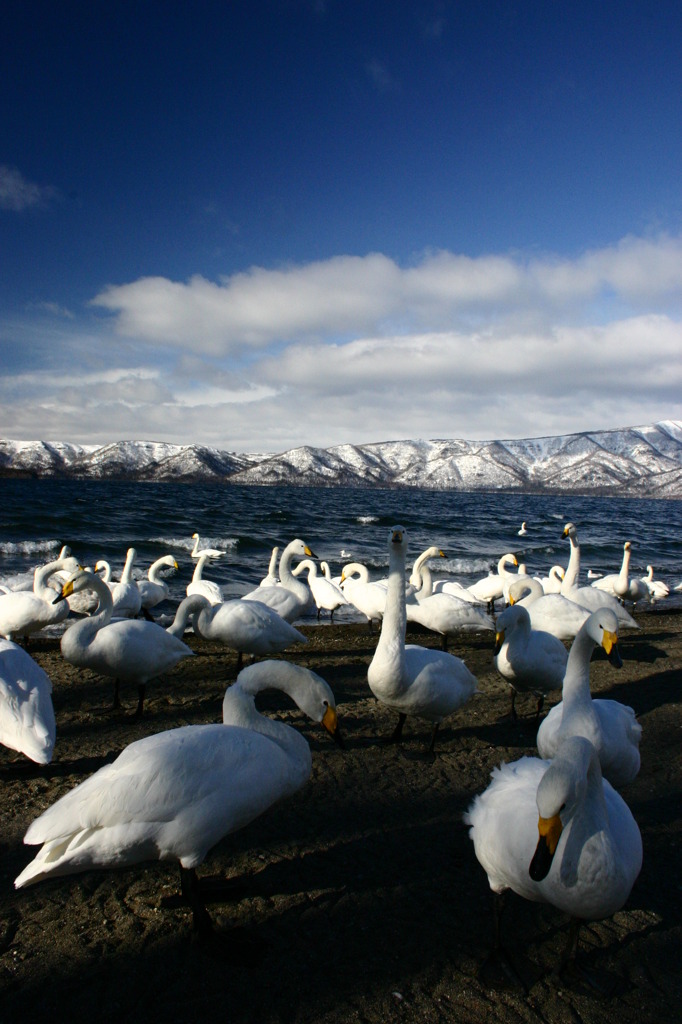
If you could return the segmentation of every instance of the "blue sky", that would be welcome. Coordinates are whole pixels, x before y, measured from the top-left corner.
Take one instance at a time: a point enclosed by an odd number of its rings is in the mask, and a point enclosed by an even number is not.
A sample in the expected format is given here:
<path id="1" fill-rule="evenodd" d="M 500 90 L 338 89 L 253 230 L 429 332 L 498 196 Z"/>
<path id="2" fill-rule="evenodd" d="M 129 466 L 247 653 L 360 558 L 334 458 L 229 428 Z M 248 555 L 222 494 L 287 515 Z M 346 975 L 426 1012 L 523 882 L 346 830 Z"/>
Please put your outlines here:
<path id="1" fill-rule="evenodd" d="M 682 12 L 679 2 L 556 2 L 284 0 L 211 3 L 24 3 L 9 0 L 0 41 L 0 347 L 0 437 L 98 443 L 127 438 L 203 443 L 239 451 L 279 451 L 302 444 L 321 446 L 409 438 L 503 438 L 608 428 L 682 417 Z"/>

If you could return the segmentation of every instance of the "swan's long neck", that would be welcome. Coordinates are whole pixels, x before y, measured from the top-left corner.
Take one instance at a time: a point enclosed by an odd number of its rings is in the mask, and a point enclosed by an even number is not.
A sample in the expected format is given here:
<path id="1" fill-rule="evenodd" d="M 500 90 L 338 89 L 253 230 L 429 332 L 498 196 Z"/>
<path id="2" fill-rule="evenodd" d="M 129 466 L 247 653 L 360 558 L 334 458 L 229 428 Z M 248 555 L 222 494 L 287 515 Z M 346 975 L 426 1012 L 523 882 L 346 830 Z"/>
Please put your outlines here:
<path id="1" fill-rule="evenodd" d="M 136 550 L 133 548 L 128 549 L 124 568 L 121 574 L 120 582 L 126 584 L 131 582 L 134 561 L 136 556 Z"/>
<path id="2" fill-rule="evenodd" d="M 282 722 L 263 715 L 257 710 L 255 700 L 257 695 L 265 690 L 274 689 L 286 693 L 298 704 L 297 695 L 301 686 L 300 669 L 283 661 L 272 661 L 267 663 L 267 670 L 263 671 L 266 663 L 256 664 L 241 672 L 236 682 L 227 689 L 223 702 L 223 723 L 229 725 L 235 725 L 258 732 L 270 739 L 298 761 L 307 777 L 310 771 L 311 759 L 309 744 L 298 731 Z"/>
<path id="3" fill-rule="evenodd" d="M 418 569 L 418 579 L 415 583 L 419 588 L 416 594 L 418 600 L 426 598 L 433 594 L 433 580 L 430 568 L 425 561 Z M 414 566 L 413 568 L 413 576 L 414 574 Z"/>
<path id="4" fill-rule="evenodd" d="M 405 548 L 403 543 L 391 545 L 389 553 L 389 572 L 385 606 L 380 635 L 373 661 L 381 665 L 384 682 L 390 677 L 390 687 L 396 692 L 401 692 L 405 666 L 406 602 L 405 593 Z M 367 673 L 371 685 L 372 663 Z"/>
<path id="5" fill-rule="evenodd" d="M 293 543 L 286 546 L 281 555 L 279 566 L 279 577 L 281 585 L 292 591 L 295 595 L 303 601 L 307 601 L 310 597 L 310 593 L 306 584 L 295 577 L 291 570 L 291 563 L 297 546 Z"/>
<path id="6" fill-rule="evenodd" d="M 210 602 L 203 595 L 195 594 L 187 597 L 181 602 L 177 609 L 173 623 L 165 630 L 172 635 L 181 638 L 187 628 L 188 623 L 191 617 L 197 633 L 196 619 L 201 611 L 210 607 Z"/>
<path id="7" fill-rule="evenodd" d="M 580 548 L 576 534 L 569 534 L 570 549 L 569 560 L 564 576 L 561 588 L 561 593 L 565 594 L 578 585 L 578 581 L 580 569 Z"/>
<path id="8" fill-rule="evenodd" d="M 77 561 L 68 555 L 66 558 L 60 558 L 36 569 L 34 575 L 33 593 L 45 600 L 47 600 L 51 603 L 55 596 L 55 591 L 48 586 L 48 579 L 56 572 L 62 569 L 67 569 L 74 572 L 77 567 Z"/>
<path id="9" fill-rule="evenodd" d="M 570 648 L 562 689 L 563 709 L 563 717 L 579 708 L 582 714 L 587 714 L 596 724 L 596 714 L 592 706 L 590 687 L 589 665 L 596 643 L 587 631 L 581 629 L 576 636 Z"/>
<path id="10" fill-rule="evenodd" d="M 174 560 L 171 562 L 167 556 L 163 556 L 155 561 L 150 567 L 148 571 L 148 581 L 156 583 L 161 582 L 159 579 L 159 575 L 162 568 L 167 565 L 174 565 Z"/>
<path id="11" fill-rule="evenodd" d="M 97 594 L 98 600 L 97 611 L 88 617 L 76 622 L 66 630 L 62 637 L 61 644 L 61 651 L 67 659 L 71 652 L 84 650 L 93 642 L 99 630 L 106 626 L 111 620 L 113 609 L 113 598 L 110 590 L 106 583 L 94 574 L 88 574 L 88 584 L 77 589 L 91 589 Z"/>
<path id="12" fill-rule="evenodd" d="M 618 578 L 618 582 L 622 589 L 627 589 L 629 580 L 629 569 L 631 554 L 631 549 L 628 546 L 624 547 L 623 559 Z"/>
<path id="13" fill-rule="evenodd" d="M 514 598 L 514 603 L 522 606 L 527 607 L 541 597 L 545 595 L 541 584 L 532 577 L 527 577 L 517 583 L 513 584 Z M 516 595 L 524 595 L 521 597 Z"/>
<path id="14" fill-rule="evenodd" d="M 202 575 L 204 566 L 208 560 L 209 556 L 207 555 L 201 555 L 198 560 L 193 574 L 192 582 L 196 583 L 202 581 Z"/>

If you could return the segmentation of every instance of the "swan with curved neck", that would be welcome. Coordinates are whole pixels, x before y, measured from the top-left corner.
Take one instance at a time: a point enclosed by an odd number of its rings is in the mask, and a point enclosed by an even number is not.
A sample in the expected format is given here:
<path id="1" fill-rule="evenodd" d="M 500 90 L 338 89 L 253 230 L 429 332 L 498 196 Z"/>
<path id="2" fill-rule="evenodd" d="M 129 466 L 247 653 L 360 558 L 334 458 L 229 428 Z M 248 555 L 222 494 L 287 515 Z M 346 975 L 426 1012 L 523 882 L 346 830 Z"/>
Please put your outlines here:
<path id="1" fill-rule="evenodd" d="M 313 596 L 317 610 L 318 621 L 323 610 L 330 611 L 330 622 L 333 622 L 333 615 L 335 610 L 340 607 L 349 605 L 349 601 L 341 589 L 333 583 L 324 575 L 319 575 L 317 565 L 310 559 L 303 559 L 292 572 L 297 576 L 303 572 L 307 572 L 308 585 Z"/>
<path id="2" fill-rule="evenodd" d="M 238 668 L 241 669 L 244 654 L 255 656 L 269 656 L 283 651 L 295 643 L 307 643 L 307 638 L 268 606 L 256 601 L 231 600 L 213 606 L 203 595 L 196 594 L 185 598 L 177 609 L 174 621 L 166 630 L 174 636 L 182 637 L 190 619 L 195 633 L 205 639 L 217 641 L 238 652 Z"/>
<path id="3" fill-rule="evenodd" d="M 70 611 L 68 605 L 56 606 L 53 603 L 56 591 L 48 585 L 50 577 L 60 571 L 74 572 L 79 567 L 76 558 L 68 556 L 48 563 L 36 569 L 34 575 L 33 591 L 10 591 L 5 594 L 0 594 L 0 635 L 9 640 L 28 636 L 44 628 L 64 621 Z"/>
<path id="4" fill-rule="evenodd" d="M 155 623 L 140 619 L 120 619 L 112 622 L 113 600 L 108 585 L 96 575 L 85 571 L 78 571 L 63 587 L 55 602 L 63 601 L 71 594 L 87 589 L 93 590 L 99 598 L 98 611 L 91 616 L 74 623 L 61 637 L 61 651 L 65 660 L 74 665 L 87 668 L 116 680 L 114 706 L 118 706 L 118 680 L 136 683 L 138 687 L 137 717 L 142 715 L 146 683 L 170 670 L 184 657 L 193 656 L 193 651 L 180 640 Z"/>
<path id="5" fill-rule="evenodd" d="M 405 571 L 407 547 L 406 530 L 401 526 L 394 526 L 388 534 L 389 572 L 385 606 L 379 640 L 372 660 L 368 668 L 368 681 L 370 688 L 379 701 L 398 714 L 398 723 L 391 738 L 395 743 L 400 741 L 404 724 L 408 715 L 428 720 L 433 726 L 430 748 L 432 752 L 440 723 L 464 704 L 476 692 L 477 680 L 460 659 L 448 653 L 405 643 L 406 625 Z"/>
<path id="6" fill-rule="evenodd" d="M 358 562 L 351 562 L 344 565 L 340 582 L 341 588 L 352 605 L 362 614 L 366 617 L 370 631 L 374 620 L 382 620 L 386 599 L 386 588 L 384 584 L 370 580 L 367 566 Z"/>
<path id="7" fill-rule="evenodd" d="M 600 646 L 604 649 L 611 664 L 618 669 L 622 664 L 617 647 L 618 623 L 614 614 L 606 607 L 590 615 L 571 646 L 563 682 L 562 701 L 552 709 L 540 726 L 537 737 L 538 751 L 543 758 L 553 757 L 566 737 L 578 735 L 586 737 L 593 744 L 601 765 L 602 774 L 615 788 L 625 785 L 635 777 L 640 767 L 639 743 L 642 731 L 632 708 L 613 700 L 593 699 L 590 692 L 590 660 L 595 647 Z"/>
<path id="8" fill-rule="evenodd" d="M 42 848 L 15 880 L 17 889 L 48 878 L 157 860 L 180 862 L 183 894 L 192 910 L 195 930 L 210 932 L 212 925 L 195 871 L 214 846 L 227 835 L 244 827 L 279 801 L 294 794 L 309 780 L 313 760 L 307 740 L 293 727 L 260 714 L 255 707 L 255 695 L 269 688 L 285 693 L 307 715 L 340 742 L 334 697 L 327 683 L 312 671 L 281 661 L 265 661 L 244 669 L 224 695 L 222 724 L 191 725 L 148 736 L 129 745 L 112 764 L 107 765 L 61 798 L 31 824 L 23 841 Z"/>
<path id="9" fill-rule="evenodd" d="M 178 563 L 172 555 L 165 555 L 155 560 L 148 569 L 148 578 L 137 582 L 141 598 L 141 604 L 143 611 L 148 611 L 170 597 L 170 588 L 168 583 L 159 575 L 164 568 L 170 568 L 178 570 Z"/>
<path id="10" fill-rule="evenodd" d="M 546 594 L 538 581 L 530 576 L 515 582 L 509 587 L 509 601 L 511 605 L 525 607 L 528 613 L 531 629 L 542 630 L 561 640 L 573 639 L 590 614 L 588 610 L 562 594 L 556 593 Z"/>
<path id="11" fill-rule="evenodd" d="M 312 599 L 310 588 L 305 583 L 294 576 L 291 569 L 291 564 L 295 556 L 313 558 L 317 557 L 307 544 L 299 537 L 288 543 L 282 552 L 279 565 L 279 585 L 259 587 L 243 596 L 241 600 L 256 600 L 268 605 L 290 623 L 294 621 L 306 612 L 310 606 Z"/>
<path id="12" fill-rule="evenodd" d="M 468 589 L 473 596 L 481 601 L 486 602 L 490 613 L 494 613 L 494 603 L 503 597 L 505 580 L 516 575 L 507 569 L 508 564 L 518 567 L 518 561 L 513 553 L 506 553 L 498 560 L 497 573 L 492 573 L 471 585 Z"/>

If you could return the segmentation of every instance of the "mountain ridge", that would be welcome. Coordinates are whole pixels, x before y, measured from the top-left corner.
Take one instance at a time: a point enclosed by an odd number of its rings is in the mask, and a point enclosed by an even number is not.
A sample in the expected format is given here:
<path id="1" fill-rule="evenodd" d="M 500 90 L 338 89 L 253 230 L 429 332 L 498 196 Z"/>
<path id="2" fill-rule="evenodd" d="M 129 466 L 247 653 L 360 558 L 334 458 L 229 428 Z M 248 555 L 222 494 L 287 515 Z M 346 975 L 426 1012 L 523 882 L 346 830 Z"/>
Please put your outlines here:
<path id="1" fill-rule="evenodd" d="M 674 499 L 682 497 L 682 420 L 665 420 L 646 425 L 532 438 L 473 441 L 462 439 L 405 440 L 339 445 L 324 449 L 305 445 L 276 454 L 256 453 L 243 454 L 199 444 L 180 445 L 163 442 L 124 440 L 101 445 L 79 445 L 66 442 L 0 440 L 0 478 L 20 478 L 203 483 L 256 486 L 296 485 L 300 486 L 418 488 L 441 490 L 595 494 Z"/>

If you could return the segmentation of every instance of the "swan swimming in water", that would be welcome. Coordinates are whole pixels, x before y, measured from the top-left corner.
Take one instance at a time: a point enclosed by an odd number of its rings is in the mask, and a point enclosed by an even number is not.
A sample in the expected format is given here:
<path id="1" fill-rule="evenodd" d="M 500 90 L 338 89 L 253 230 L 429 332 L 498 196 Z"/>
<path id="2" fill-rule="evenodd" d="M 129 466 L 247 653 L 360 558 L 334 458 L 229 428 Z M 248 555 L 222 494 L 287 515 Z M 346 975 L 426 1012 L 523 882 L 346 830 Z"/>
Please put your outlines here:
<path id="1" fill-rule="evenodd" d="M 56 723 L 51 694 L 53 685 L 44 671 L 24 649 L 8 640 L 0 639 L 0 744 L 21 753 L 38 764 L 48 764 L 52 759 L 56 735 Z"/>
<path id="2" fill-rule="evenodd" d="M 51 877 L 125 866 L 152 860 L 179 861 L 183 893 L 192 909 L 194 929 L 206 932 L 212 928 L 195 870 L 221 839 L 247 825 L 278 801 L 295 793 L 309 780 L 312 760 L 309 744 L 296 728 L 258 713 L 254 699 L 262 690 L 275 689 L 289 695 L 299 708 L 340 743 L 334 697 L 327 683 L 312 671 L 281 661 L 264 661 L 245 668 L 224 695 L 222 724 L 191 725 L 148 736 L 129 744 L 112 764 L 107 764 L 52 805 L 30 825 L 23 842 L 42 848 L 15 880 L 16 889 Z"/>
<path id="3" fill-rule="evenodd" d="M 141 599 L 141 606 L 143 611 L 149 611 L 154 607 L 170 597 L 170 587 L 160 576 L 160 572 L 166 567 L 178 570 L 178 563 L 172 555 L 165 555 L 154 561 L 148 570 L 148 580 L 139 580 L 137 584 Z"/>
<path id="4" fill-rule="evenodd" d="M 195 542 L 194 547 L 191 553 L 191 558 L 199 558 L 205 555 L 208 558 L 218 558 L 223 556 L 227 552 L 214 548 L 208 547 L 204 548 L 200 548 L 200 534 L 196 532 L 192 534 L 192 538 Z"/>
<path id="5" fill-rule="evenodd" d="M 401 740 L 403 727 L 408 715 L 424 719 L 430 722 L 433 728 L 429 751 L 433 751 L 438 728 L 443 719 L 456 711 L 476 692 L 477 679 L 460 659 L 448 653 L 405 643 L 406 626 L 405 571 L 407 544 L 406 530 L 401 526 L 395 526 L 388 533 L 389 573 L 385 606 L 379 640 L 372 660 L 368 668 L 368 685 L 379 701 L 399 715 L 398 723 L 391 738 L 395 743 Z"/>

